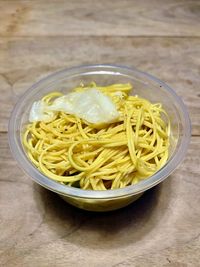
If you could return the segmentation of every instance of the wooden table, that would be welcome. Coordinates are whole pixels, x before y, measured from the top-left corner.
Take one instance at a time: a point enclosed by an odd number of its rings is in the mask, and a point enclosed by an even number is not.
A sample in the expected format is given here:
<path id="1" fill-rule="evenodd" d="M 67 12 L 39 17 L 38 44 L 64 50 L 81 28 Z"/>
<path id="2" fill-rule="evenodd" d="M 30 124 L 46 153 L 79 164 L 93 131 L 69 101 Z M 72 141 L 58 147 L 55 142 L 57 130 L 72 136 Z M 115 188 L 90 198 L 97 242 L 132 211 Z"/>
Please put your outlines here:
<path id="1" fill-rule="evenodd" d="M 122 1 L 64 0 L 0 0 L 0 108 L 0 266 L 38 267 L 53 266 L 135 266 L 139 267 L 154 266 L 179 267 L 200 266 L 200 162 L 199 158 L 200 140 L 200 91 L 199 87 L 200 63 L 200 0 L 176 0 L 163 1 L 155 0 L 126 0 Z M 109 213 L 97 214 L 79 210 L 67 204 L 56 195 L 38 186 L 20 170 L 10 153 L 7 140 L 7 123 L 14 104 L 21 94 L 32 84 L 48 74 L 63 68 L 90 63 L 112 63 L 133 66 L 153 74 L 168 83 L 184 101 L 188 108 L 192 123 L 192 138 L 188 153 L 182 165 L 163 183 L 145 194 L 140 200 L 124 209 Z"/>

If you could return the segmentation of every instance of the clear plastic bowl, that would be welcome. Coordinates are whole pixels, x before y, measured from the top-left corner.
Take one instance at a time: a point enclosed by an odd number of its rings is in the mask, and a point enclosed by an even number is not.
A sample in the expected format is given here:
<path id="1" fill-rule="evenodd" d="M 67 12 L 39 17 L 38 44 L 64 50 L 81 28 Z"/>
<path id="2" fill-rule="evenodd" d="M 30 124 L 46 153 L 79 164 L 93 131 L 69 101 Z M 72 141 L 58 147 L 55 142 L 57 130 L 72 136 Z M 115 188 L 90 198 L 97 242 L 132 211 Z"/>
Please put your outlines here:
<path id="1" fill-rule="evenodd" d="M 63 70 L 55 73 L 41 80 L 26 91 L 24 95 L 20 98 L 13 111 L 9 123 L 9 141 L 11 150 L 14 157 L 25 172 L 35 181 L 44 187 L 59 194 L 65 200 L 73 205 L 83 209 L 97 211 L 105 211 L 117 209 L 127 205 L 141 196 L 143 192 L 163 181 L 166 178 L 175 170 L 184 157 L 190 140 L 191 130 L 189 115 L 182 101 L 170 87 L 156 78 L 148 74 L 135 69 L 122 66 L 104 65 L 93 65 L 89 66 L 82 66 Z M 21 137 L 24 127 L 28 120 L 29 112 L 33 102 L 40 99 L 49 92 L 56 90 L 66 93 L 82 82 L 86 84 L 93 81 L 100 85 L 106 85 L 116 83 L 131 83 L 133 86 L 132 94 L 137 94 L 142 97 L 146 98 L 152 102 L 161 102 L 164 108 L 168 113 L 171 121 L 170 152 L 170 156 L 166 164 L 157 172 L 152 176 L 134 185 L 121 189 L 102 191 L 83 190 L 78 188 L 69 187 L 52 180 L 40 172 L 30 161 L 27 156 L 22 144 Z"/>

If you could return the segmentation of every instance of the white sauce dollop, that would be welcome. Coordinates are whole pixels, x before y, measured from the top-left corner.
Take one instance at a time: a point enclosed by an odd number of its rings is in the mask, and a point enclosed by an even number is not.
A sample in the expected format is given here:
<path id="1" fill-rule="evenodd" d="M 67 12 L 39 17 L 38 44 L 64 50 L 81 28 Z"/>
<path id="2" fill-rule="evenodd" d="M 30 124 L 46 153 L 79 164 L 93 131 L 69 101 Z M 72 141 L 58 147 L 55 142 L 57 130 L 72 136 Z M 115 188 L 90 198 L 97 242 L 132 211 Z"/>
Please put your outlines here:
<path id="1" fill-rule="evenodd" d="M 82 92 L 73 92 L 63 96 L 56 98 L 51 105 L 49 105 L 42 101 L 37 101 L 33 103 L 30 113 L 29 118 L 29 122 L 42 121 L 49 121 L 54 117 L 55 112 L 59 111 L 63 111 L 69 114 L 73 114 L 91 123 L 97 124 L 102 123 L 109 123 L 115 121 L 119 117 L 119 113 L 116 108 L 110 97 L 107 96 L 98 90 L 93 88 Z"/>

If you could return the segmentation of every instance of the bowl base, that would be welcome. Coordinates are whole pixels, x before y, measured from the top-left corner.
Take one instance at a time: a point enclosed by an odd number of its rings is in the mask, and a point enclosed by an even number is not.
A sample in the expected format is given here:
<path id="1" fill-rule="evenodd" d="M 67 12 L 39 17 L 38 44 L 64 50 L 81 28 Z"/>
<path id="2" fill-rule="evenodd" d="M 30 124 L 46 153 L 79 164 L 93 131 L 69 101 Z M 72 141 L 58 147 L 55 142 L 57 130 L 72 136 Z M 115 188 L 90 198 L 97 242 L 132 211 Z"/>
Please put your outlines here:
<path id="1" fill-rule="evenodd" d="M 126 206 L 135 201 L 142 196 L 143 192 L 139 194 L 130 196 L 122 198 L 114 199 L 86 199 L 75 197 L 69 197 L 61 195 L 59 195 L 63 200 L 72 205 L 81 209 L 89 211 L 102 212 L 110 211 L 119 209 Z"/>

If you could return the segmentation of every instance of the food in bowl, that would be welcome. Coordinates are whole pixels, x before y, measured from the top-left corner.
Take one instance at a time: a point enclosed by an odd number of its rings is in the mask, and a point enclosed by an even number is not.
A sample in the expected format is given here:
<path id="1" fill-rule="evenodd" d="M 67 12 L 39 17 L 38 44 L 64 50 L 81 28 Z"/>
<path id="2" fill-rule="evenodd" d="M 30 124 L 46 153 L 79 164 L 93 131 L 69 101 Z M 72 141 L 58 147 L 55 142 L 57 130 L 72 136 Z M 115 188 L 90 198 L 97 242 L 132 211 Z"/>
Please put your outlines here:
<path id="1" fill-rule="evenodd" d="M 36 182 L 42 186 L 56 193 L 67 202 L 82 209 L 93 211 L 108 211 L 118 209 L 127 205 L 139 198 L 144 192 L 165 180 L 178 166 L 183 159 L 186 153 L 190 139 L 191 131 L 191 126 L 188 112 L 180 97 L 176 95 L 175 91 L 163 82 L 149 74 L 138 70 L 134 68 L 110 65 L 90 65 L 88 66 L 81 66 L 65 69 L 52 74 L 31 86 L 19 99 L 12 112 L 9 123 L 8 132 L 9 144 L 13 155 L 21 168 Z M 147 179 L 141 179 L 138 183 L 122 188 L 111 190 L 86 190 L 72 186 L 65 185 L 50 178 L 36 167 L 27 156 L 27 150 L 23 144 L 23 136 L 30 114 L 30 110 L 34 102 L 40 100 L 46 95 L 52 92 L 57 91 L 62 92 L 64 95 L 69 92 L 70 88 L 74 88 L 82 82 L 88 85 L 91 81 L 95 81 L 97 85 L 117 84 L 118 83 L 125 84 L 129 83 L 134 85 L 134 89 L 130 91 L 130 95 L 137 95 L 142 98 L 148 99 L 152 103 L 162 103 L 163 108 L 166 110 L 170 120 L 170 132 L 169 141 L 170 145 L 168 149 L 169 155 L 167 161 L 162 168 L 157 171 Z"/>
<path id="2" fill-rule="evenodd" d="M 148 100 L 137 95 L 129 95 L 132 88 L 131 83 L 123 84 L 113 84 L 106 86 L 99 86 L 93 82 L 88 85 L 81 84 L 73 89 L 71 93 L 65 94 L 58 92 L 50 92 L 41 99 L 33 103 L 29 116 L 29 121 L 23 134 L 23 143 L 27 154 L 32 163 L 45 175 L 51 179 L 68 186 L 75 187 L 87 190 L 104 190 L 124 188 L 130 185 L 134 185 L 141 181 L 151 176 L 164 166 L 167 161 L 169 153 L 170 138 L 170 124 L 168 114 L 163 108 L 161 103 L 153 103 Z"/>

